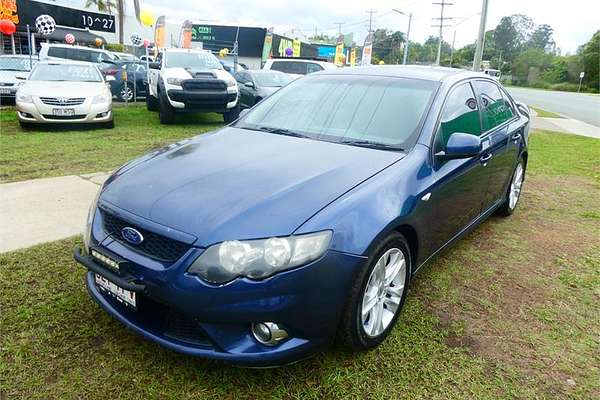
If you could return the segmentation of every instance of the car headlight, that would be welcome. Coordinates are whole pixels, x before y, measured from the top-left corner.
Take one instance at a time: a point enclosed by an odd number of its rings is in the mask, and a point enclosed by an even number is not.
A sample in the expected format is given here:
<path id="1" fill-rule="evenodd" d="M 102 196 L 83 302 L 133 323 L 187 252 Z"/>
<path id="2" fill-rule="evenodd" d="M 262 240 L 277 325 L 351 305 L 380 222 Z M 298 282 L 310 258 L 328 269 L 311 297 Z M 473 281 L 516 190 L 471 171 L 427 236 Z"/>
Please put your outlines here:
<path id="1" fill-rule="evenodd" d="M 98 95 L 93 98 L 92 104 L 96 104 L 109 103 L 112 99 L 112 95 L 107 93 L 99 95 Z"/>
<path id="2" fill-rule="evenodd" d="M 16 99 L 17 102 L 26 103 L 33 103 L 33 98 L 31 95 L 17 92 Z"/>
<path id="3" fill-rule="evenodd" d="M 171 85 L 180 86 L 182 86 L 182 82 L 186 79 L 178 78 L 167 78 L 167 83 Z"/>
<path id="4" fill-rule="evenodd" d="M 229 88 L 237 86 L 237 83 L 235 79 L 227 79 L 226 81 L 228 89 Z"/>
<path id="5" fill-rule="evenodd" d="M 285 237 L 279 237 L 259 240 L 239 241 L 227 241 L 211 246 L 199 257 L 193 263 L 188 270 L 189 274 L 194 274 L 209 282 L 219 284 L 227 282 L 237 277 L 243 276 L 253 279 L 263 279 L 281 271 L 296 267 L 314 261 L 323 255 L 329 246 L 332 234 L 331 230 L 308 234 Z"/>
<path id="6" fill-rule="evenodd" d="M 89 248 L 91 244 L 92 233 L 93 221 L 97 206 L 100 195 L 102 191 L 102 185 L 98 191 L 93 200 L 88 211 L 88 214 L 86 219 L 86 223 L 83 235 L 83 240 L 85 253 L 89 255 Z"/>

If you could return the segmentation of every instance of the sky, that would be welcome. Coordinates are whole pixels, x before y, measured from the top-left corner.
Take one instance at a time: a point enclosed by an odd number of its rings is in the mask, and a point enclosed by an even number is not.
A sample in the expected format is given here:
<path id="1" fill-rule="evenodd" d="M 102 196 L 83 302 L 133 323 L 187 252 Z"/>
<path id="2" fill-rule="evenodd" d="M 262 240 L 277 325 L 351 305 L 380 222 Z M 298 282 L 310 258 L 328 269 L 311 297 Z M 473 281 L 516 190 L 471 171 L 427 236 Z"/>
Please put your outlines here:
<path id="1" fill-rule="evenodd" d="M 438 36 L 439 30 L 431 26 L 438 22 L 431 19 L 440 16 L 440 6 L 431 4 L 442 0 L 375 0 L 361 1 L 339 0 L 188 0 L 140 0 L 142 7 L 152 10 L 155 15 L 165 15 L 172 23 L 189 19 L 195 22 L 230 24 L 276 28 L 276 33 L 296 29 L 309 36 L 316 32 L 337 36 L 338 28 L 337 22 L 343 22 L 342 33 L 354 33 L 355 42 L 361 44 L 368 31 L 368 9 L 376 11 L 373 15 L 373 29 L 382 28 L 406 32 L 408 18 L 391 10 L 395 8 L 413 16 L 410 39 L 422 42 L 430 35 Z M 530 16 L 536 24 L 548 24 L 554 28 L 554 39 L 563 54 L 574 53 L 580 45 L 588 41 L 596 30 L 600 29 L 600 0 L 490 0 L 486 29 L 493 29 L 504 15 L 523 14 Z M 482 0 L 443 0 L 455 4 L 446 7 L 445 15 L 454 18 L 446 22 L 449 26 L 444 29 L 444 40 L 451 43 L 456 30 L 456 48 L 475 42 L 478 30 Z M 64 0 L 57 3 L 69 3 L 81 7 L 85 0 Z M 128 15 L 133 13 L 133 1 L 125 0 Z"/>

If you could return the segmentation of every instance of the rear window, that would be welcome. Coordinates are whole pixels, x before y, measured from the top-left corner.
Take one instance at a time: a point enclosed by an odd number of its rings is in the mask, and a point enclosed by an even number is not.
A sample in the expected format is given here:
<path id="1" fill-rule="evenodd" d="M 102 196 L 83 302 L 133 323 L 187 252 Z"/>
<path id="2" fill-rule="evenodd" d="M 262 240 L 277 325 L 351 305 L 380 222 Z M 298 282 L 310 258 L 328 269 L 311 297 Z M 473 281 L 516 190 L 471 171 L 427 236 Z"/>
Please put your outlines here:
<path id="1" fill-rule="evenodd" d="M 306 64 L 301 62 L 285 61 L 274 61 L 270 69 L 282 72 L 291 74 L 304 75 L 307 73 Z"/>

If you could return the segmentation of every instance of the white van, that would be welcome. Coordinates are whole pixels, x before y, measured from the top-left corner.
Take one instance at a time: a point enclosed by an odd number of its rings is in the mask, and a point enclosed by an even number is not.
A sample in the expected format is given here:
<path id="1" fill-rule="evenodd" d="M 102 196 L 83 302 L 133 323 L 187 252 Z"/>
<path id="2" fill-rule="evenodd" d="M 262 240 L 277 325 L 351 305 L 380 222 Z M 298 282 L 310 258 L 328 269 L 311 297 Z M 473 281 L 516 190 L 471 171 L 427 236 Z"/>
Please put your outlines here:
<path id="1" fill-rule="evenodd" d="M 39 55 L 40 60 L 45 59 L 63 59 L 95 63 L 98 64 L 107 61 L 112 62 L 118 60 L 118 57 L 106 50 L 81 46 L 68 45 L 62 44 L 56 44 L 42 43 Z"/>

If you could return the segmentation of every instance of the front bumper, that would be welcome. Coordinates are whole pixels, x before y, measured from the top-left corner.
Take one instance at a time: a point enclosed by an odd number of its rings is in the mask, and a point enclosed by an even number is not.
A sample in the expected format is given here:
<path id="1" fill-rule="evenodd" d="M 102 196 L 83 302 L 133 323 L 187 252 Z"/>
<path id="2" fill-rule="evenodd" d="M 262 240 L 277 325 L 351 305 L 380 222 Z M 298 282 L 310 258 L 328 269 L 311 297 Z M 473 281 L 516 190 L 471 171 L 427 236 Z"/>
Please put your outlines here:
<path id="1" fill-rule="evenodd" d="M 30 123 L 42 123 L 46 124 L 61 123 L 97 123 L 108 122 L 113 119 L 112 106 L 112 102 L 106 103 L 92 104 L 92 97 L 88 98 L 80 105 L 62 107 L 44 104 L 39 98 L 34 97 L 32 103 L 16 102 L 17 116 L 20 121 Z M 59 109 L 62 108 L 70 108 L 74 109 L 74 115 L 67 117 L 58 117 L 53 115 L 53 109 Z"/>
<path id="2" fill-rule="evenodd" d="M 179 86 L 167 85 L 166 92 L 170 102 L 176 111 L 211 112 L 226 112 L 234 108 L 238 102 L 238 91 L 235 87 L 224 90 L 212 89 L 214 90 L 187 90 Z"/>
<path id="3" fill-rule="evenodd" d="M 92 298 L 110 314 L 133 331 L 172 350 L 191 355 L 228 361 L 240 365 L 256 367 L 283 365 L 302 359 L 326 347 L 333 341 L 351 284 L 357 270 L 364 264 L 365 258 L 329 250 L 321 259 L 305 266 L 281 273 L 261 281 L 240 278 L 221 286 L 208 284 L 197 277 L 186 273 L 187 267 L 204 250 L 193 247 L 179 260 L 163 270 L 154 262 L 145 267 L 133 261 L 141 259 L 123 244 L 108 238 L 97 249 L 108 255 L 130 263 L 125 280 L 132 285 L 128 289 L 137 288 L 138 308 L 135 312 L 99 290 L 95 283 L 94 274 L 98 272 L 110 279 L 110 274 L 101 273 L 108 270 L 90 257 L 76 253 L 74 258 L 84 265 L 90 262 L 97 264 L 87 274 L 87 287 Z M 263 345 L 254 339 L 250 331 L 251 322 L 272 321 L 285 326 L 290 338 L 273 347 Z"/>

